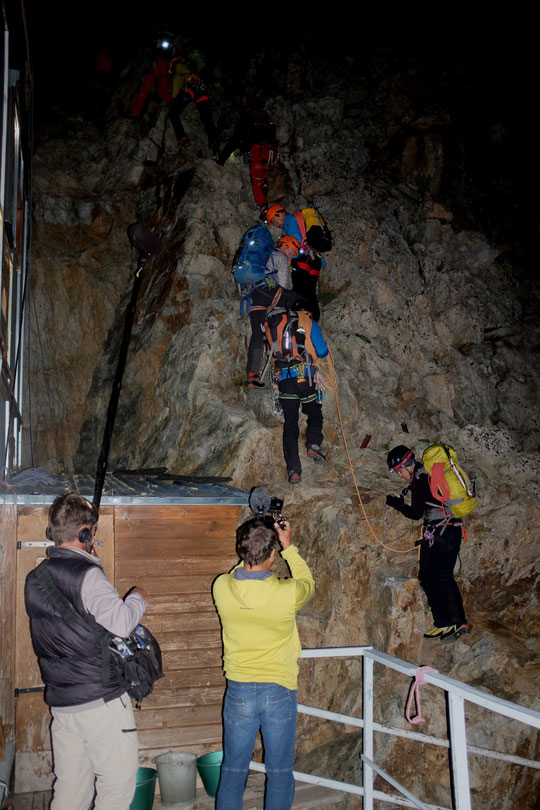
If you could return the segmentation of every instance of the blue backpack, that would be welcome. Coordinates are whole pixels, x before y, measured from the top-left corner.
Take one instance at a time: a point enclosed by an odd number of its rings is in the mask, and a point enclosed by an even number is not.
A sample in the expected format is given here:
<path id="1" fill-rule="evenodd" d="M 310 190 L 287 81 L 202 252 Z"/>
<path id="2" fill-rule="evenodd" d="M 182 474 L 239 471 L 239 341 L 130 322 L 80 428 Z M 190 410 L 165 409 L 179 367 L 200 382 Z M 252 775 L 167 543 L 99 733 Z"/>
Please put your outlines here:
<path id="1" fill-rule="evenodd" d="M 270 232 L 266 226 L 260 225 L 249 228 L 244 234 L 233 261 L 232 273 L 236 282 L 243 287 L 259 283 L 265 279 L 268 274 L 266 264 L 274 248 L 274 243 Z"/>

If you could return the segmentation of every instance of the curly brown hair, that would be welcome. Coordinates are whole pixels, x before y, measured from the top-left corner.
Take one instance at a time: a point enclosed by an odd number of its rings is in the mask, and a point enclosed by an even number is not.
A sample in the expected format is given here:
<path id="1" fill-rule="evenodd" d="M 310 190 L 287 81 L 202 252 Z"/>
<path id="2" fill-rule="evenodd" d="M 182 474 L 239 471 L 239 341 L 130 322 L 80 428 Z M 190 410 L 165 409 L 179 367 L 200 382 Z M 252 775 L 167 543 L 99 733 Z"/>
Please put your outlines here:
<path id="1" fill-rule="evenodd" d="M 238 526 L 236 533 L 236 549 L 239 556 L 246 565 L 253 566 L 262 564 L 271 556 L 272 549 L 276 548 L 279 538 L 277 531 L 273 527 L 267 526 L 263 519 L 257 518 L 253 518 Z"/>

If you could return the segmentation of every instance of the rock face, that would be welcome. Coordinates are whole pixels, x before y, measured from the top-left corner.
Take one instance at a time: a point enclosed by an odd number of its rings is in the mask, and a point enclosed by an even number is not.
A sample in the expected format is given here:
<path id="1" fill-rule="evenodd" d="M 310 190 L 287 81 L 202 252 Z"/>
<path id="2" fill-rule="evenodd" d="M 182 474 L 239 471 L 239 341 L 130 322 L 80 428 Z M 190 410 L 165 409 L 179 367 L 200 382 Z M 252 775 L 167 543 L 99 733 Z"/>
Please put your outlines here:
<path id="1" fill-rule="evenodd" d="M 540 624 L 538 597 L 539 455 L 537 296 L 526 274 L 491 231 L 483 230 L 452 163 L 457 141 L 451 113 L 442 105 L 422 104 L 418 72 L 404 73 L 382 57 L 363 73 L 351 62 L 346 83 L 328 68 L 324 80 L 298 71 L 293 58 L 265 107 L 277 123 L 281 160 L 270 178 L 269 198 L 292 211 L 313 203 L 333 228 L 334 246 L 320 280 L 321 326 L 331 348 L 339 386 L 324 402 L 326 469 L 304 464 L 303 484 L 292 491 L 285 482 L 280 421 L 272 414 L 269 390 L 247 391 L 244 380 L 249 323 L 241 317 L 229 266 L 243 231 L 257 219 L 247 168 L 236 154 L 222 167 L 211 160 L 195 108 L 185 112 L 185 128 L 195 149 L 179 154 L 165 110 L 153 102 L 138 123 L 119 116 L 127 85 L 120 85 L 103 130 L 73 117 L 44 130 L 35 157 L 35 218 L 32 303 L 26 370 L 31 386 L 32 457 L 24 462 L 58 470 L 95 472 L 134 264 L 125 229 L 133 220 L 145 220 L 164 242 L 164 252 L 146 265 L 112 445 L 111 462 L 120 467 L 164 466 L 183 475 L 229 475 L 236 487 L 264 486 L 284 499 L 299 545 L 314 571 L 318 593 L 298 619 L 304 647 L 368 645 L 414 663 L 425 664 L 496 695 L 539 709 L 538 643 Z M 375 540 L 400 550 L 412 547 L 420 528 L 385 507 L 385 494 L 401 488 L 388 479 L 385 460 L 389 447 L 403 443 L 420 452 L 439 438 L 452 444 L 477 485 L 481 503 L 469 520 L 470 542 L 462 547 L 458 578 L 471 624 L 471 635 L 448 647 L 421 637 L 431 622 L 416 577 L 416 553 L 393 553 Z M 416 744 L 378 736 L 376 761 L 427 802 L 451 805 L 447 751 L 422 744 L 422 760 Z M 299 768 L 360 783 L 360 737 L 354 729 L 302 717 L 299 728 Z M 539 772 L 471 755 L 471 782 L 478 809 L 534 808 Z M 361 716 L 362 686 L 360 661 L 304 662 L 301 667 L 301 702 Z M 467 710 L 469 743 L 533 759 L 539 755 L 536 732 L 470 706 Z M 376 667 L 376 721 L 402 727 L 408 679 Z M 424 686 L 422 733 L 445 737 L 444 697 Z M 233 120 L 225 80 L 217 77 L 214 106 L 224 137 Z M 370 525 L 360 509 L 351 476 L 353 468 Z"/>

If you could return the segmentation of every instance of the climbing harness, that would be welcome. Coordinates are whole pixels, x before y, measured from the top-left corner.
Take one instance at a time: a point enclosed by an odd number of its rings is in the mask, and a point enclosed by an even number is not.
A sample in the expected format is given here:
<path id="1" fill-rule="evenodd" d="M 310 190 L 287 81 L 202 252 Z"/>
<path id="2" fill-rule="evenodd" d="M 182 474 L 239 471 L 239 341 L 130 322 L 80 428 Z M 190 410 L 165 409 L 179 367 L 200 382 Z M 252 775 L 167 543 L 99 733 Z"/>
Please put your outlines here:
<path id="1" fill-rule="evenodd" d="M 439 671 L 429 666 L 420 666 L 416 671 L 410 686 L 405 712 L 405 717 L 408 722 L 412 724 L 419 724 L 423 721 L 420 698 L 420 686 L 426 683 L 425 676 L 428 672 L 435 673 Z M 413 700 L 416 706 L 416 715 L 411 718 L 411 711 Z"/>

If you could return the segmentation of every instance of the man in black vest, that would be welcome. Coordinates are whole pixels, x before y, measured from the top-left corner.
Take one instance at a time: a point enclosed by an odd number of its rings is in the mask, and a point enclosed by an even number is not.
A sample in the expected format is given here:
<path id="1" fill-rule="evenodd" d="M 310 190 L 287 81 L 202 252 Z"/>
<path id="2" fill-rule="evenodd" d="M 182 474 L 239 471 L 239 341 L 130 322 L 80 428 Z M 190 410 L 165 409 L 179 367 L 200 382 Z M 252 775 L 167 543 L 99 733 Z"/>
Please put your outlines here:
<path id="1" fill-rule="evenodd" d="M 45 686 L 45 701 L 50 707 L 52 718 L 51 730 L 55 778 L 51 810 L 88 810 L 95 792 L 95 810 L 127 810 L 134 795 L 138 758 L 138 742 L 131 702 L 124 688 L 122 660 L 108 651 L 108 643 L 93 632 L 90 625 L 121 637 L 127 637 L 139 623 L 145 611 L 148 597 L 141 588 L 133 588 L 123 600 L 106 578 L 93 546 L 98 516 L 91 503 L 74 493 L 57 497 L 50 508 L 47 537 L 56 544 L 48 549 L 48 559 L 26 577 L 25 602 L 30 621 L 31 638 Z M 63 594 L 89 627 L 64 617 L 58 605 Z M 42 565 L 46 567 L 46 580 L 43 576 Z"/>

